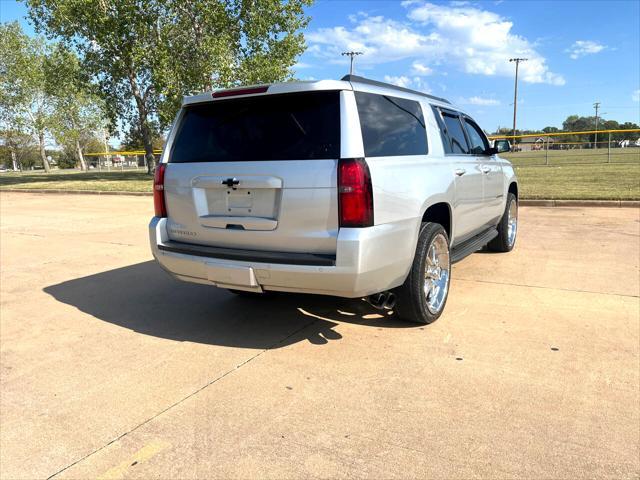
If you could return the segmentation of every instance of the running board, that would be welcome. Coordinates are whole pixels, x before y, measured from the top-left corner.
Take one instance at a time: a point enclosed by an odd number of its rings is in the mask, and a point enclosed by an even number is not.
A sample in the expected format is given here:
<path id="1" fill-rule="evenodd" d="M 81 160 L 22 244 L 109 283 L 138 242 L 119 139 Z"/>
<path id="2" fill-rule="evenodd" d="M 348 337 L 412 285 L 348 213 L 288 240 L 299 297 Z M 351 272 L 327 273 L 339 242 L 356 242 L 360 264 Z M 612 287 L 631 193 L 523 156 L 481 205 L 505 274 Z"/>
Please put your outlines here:
<path id="1" fill-rule="evenodd" d="M 451 253 L 451 263 L 455 263 L 460 261 L 469 255 L 481 249 L 488 243 L 498 235 L 497 228 L 492 227 L 477 236 L 473 237 L 458 245 L 453 247 Z"/>

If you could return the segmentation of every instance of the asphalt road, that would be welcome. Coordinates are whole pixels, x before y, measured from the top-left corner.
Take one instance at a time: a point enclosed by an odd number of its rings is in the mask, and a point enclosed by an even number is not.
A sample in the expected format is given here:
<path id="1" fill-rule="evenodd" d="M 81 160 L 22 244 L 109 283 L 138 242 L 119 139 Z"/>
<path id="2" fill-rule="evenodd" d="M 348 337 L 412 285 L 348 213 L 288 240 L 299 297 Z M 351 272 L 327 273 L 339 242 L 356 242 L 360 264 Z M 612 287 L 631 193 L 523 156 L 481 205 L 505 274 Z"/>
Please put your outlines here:
<path id="1" fill-rule="evenodd" d="M 322 477 L 419 478 L 487 477 L 492 478 L 637 478 L 640 474 L 640 302 L 639 298 L 640 210 L 635 208 L 521 208 L 519 243 L 511 254 L 475 254 L 454 267 L 450 300 L 441 319 L 428 327 L 417 327 L 383 316 L 362 302 L 320 297 L 278 295 L 271 299 L 244 299 L 211 287 L 178 283 L 156 267 L 149 254 L 146 226 L 152 210 L 151 198 L 1 193 L 0 198 L 1 305 L 0 326 L 0 476 L 4 478 L 299 478 Z"/>

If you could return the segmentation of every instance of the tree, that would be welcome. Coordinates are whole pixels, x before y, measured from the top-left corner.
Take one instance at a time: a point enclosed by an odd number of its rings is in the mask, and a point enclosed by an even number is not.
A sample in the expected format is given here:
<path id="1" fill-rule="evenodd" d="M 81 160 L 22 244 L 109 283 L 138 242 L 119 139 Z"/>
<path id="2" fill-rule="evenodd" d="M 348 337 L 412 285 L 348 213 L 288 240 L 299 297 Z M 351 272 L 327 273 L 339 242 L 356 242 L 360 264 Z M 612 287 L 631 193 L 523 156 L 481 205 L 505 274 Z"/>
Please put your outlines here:
<path id="1" fill-rule="evenodd" d="M 304 13 L 304 7 L 312 4 L 312 0 L 268 0 L 254 1 L 240 0 L 220 1 L 210 0 L 180 1 L 167 1 L 168 13 L 158 25 L 159 35 L 165 40 L 163 54 L 156 56 L 159 66 L 158 88 L 163 94 L 159 107 L 161 124 L 165 125 L 173 120 L 184 95 L 211 90 L 215 88 L 282 81 L 291 77 L 291 68 L 305 48 L 304 38 L 301 31 L 308 23 L 309 19 Z"/>
<path id="2" fill-rule="evenodd" d="M 121 148 L 125 150 L 139 150 L 143 147 L 144 141 L 143 143 L 142 132 L 134 125 L 132 125 L 127 132 L 121 144 Z M 161 150 L 165 144 L 165 139 L 160 132 L 154 129 L 152 132 L 152 145 L 154 150 Z"/>
<path id="3" fill-rule="evenodd" d="M 125 124 L 137 123 L 143 134 L 148 165 L 152 168 L 155 164 L 151 143 L 150 129 L 157 107 L 157 97 L 153 91 L 154 65 L 157 61 L 153 58 L 160 44 L 155 27 L 156 21 L 162 15 L 160 0 L 87 1 L 79 2 L 75 0 L 27 0 L 31 18 L 38 29 L 47 33 L 49 37 L 60 37 L 66 45 L 79 52 L 84 69 L 91 75 L 106 103 L 108 116 L 114 126 L 119 119 Z"/>
<path id="4" fill-rule="evenodd" d="M 40 37 L 32 38 L 25 34 L 17 22 L 5 24 L 0 24 L 0 121 L 5 129 L 29 132 L 38 142 L 40 158 L 47 173 L 50 169 L 45 150 L 45 140 L 48 130 L 52 108 L 51 99 L 46 92 L 46 80 L 44 70 L 45 61 L 48 48 Z"/>
<path id="5" fill-rule="evenodd" d="M 637 140 L 640 136 L 639 132 L 630 132 L 626 133 L 621 133 L 616 135 L 616 140 L 624 140 L 622 139 L 631 140 Z M 640 129 L 639 125 L 632 122 L 626 122 L 619 125 L 620 129 L 628 130 L 635 129 Z"/>
<path id="6" fill-rule="evenodd" d="M 119 119 L 125 124 L 136 124 L 141 133 L 149 172 L 156 164 L 153 152 L 153 131 L 165 128 L 175 115 L 182 96 L 215 87 L 245 83 L 268 82 L 285 79 L 291 75 L 290 68 L 304 48 L 304 39 L 299 29 L 308 23 L 302 8 L 312 0 L 194 0 L 187 2 L 180 0 L 84 0 L 27 0 L 31 17 L 37 28 L 52 37 L 59 37 L 81 55 L 83 66 L 97 84 L 106 102 L 112 125 Z"/>
<path id="7" fill-rule="evenodd" d="M 61 150 L 57 151 L 53 156 L 57 161 L 59 168 L 75 168 L 78 164 L 77 146 L 73 143 L 65 143 L 60 144 Z M 83 151 L 98 152 L 104 150 L 104 144 L 102 139 L 97 136 L 85 138 L 82 144 Z M 98 159 L 93 155 L 91 158 L 97 163 Z"/>
<path id="8" fill-rule="evenodd" d="M 88 170 L 83 151 L 86 143 L 95 136 L 95 132 L 103 129 L 105 125 L 104 110 L 102 100 L 92 93 L 88 78 L 84 75 L 77 55 L 61 45 L 57 45 L 46 59 L 45 68 L 47 83 L 47 91 L 54 101 L 54 111 L 51 117 L 51 130 L 58 144 L 72 147 L 81 170 Z"/>
<path id="9" fill-rule="evenodd" d="M 581 117 L 577 115 L 570 115 L 563 123 L 563 131 L 591 131 L 595 130 L 595 117 Z M 606 120 L 599 117 L 598 130 L 615 130 L 619 129 L 624 130 L 638 129 L 640 127 L 634 123 L 630 122 L 626 122 L 622 124 L 614 120 Z M 611 141 L 617 141 L 627 139 L 631 140 L 638 138 L 639 134 L 631 132 L 611 133 Z M 584 135 L 572 135 L 566 137 L 568 141 L 584 141 Z M 595 141 L 595 134 L 589 134 L 588 138 L 589 143 Z M 606 141 L 607 138 L 600 138 L 600 141 Z"/>
<path id="10" fill-rule="evenodd" d="M 35 146 L 33 140 L 32 136 L 18 130 L 9 128 L 0 131 L 0 140 L 7 152 L 11 167 L 15 171 L 22 170 L 23 166 L 23 162 L 26 157 L 33 152 Z M 6 160 L 2 160 L 6 164 L 10 164 Z"/>

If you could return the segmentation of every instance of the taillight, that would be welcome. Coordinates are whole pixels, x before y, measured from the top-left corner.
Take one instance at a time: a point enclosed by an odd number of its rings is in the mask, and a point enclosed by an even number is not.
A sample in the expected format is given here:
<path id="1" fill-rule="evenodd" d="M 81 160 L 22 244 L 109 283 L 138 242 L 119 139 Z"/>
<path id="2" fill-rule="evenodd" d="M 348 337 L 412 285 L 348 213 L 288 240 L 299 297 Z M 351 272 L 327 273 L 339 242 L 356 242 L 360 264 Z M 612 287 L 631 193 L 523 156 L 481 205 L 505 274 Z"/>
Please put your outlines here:
<path id="1" fill-rule="evenodd" d="M 339 159 L 338 172 L 339 220 L 339 227 L 367 227 L 373 225 L 373 199 L 371 179 L 369 169 L 364 159 L 361 158 Z"/>
<path id="2" fill-rule="evenodd" d="M 164 192 L 164 179 L 166 167 L 166 163 L 159 163 L 156 167 L 154 177 L 153 191 L 155 215 L 157 217 L 167 217 L 167 213 L 166 208 Z"/>

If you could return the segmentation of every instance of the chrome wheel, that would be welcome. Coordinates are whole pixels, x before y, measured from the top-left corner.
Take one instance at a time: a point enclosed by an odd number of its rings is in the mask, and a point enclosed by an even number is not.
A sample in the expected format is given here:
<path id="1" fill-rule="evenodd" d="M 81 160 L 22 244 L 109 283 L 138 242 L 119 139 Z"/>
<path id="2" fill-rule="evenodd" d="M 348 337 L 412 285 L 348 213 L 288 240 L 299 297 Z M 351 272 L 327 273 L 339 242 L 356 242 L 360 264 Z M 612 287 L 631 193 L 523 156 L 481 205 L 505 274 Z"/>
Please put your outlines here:
<path id="1" fill-rule="evenodd" d="M 517 231 L 517 224 L 518 210 L 517 201 L 513 200 L 510 204 L 508 212 L 507 227 L 508 225 L 507 234 L 507 238 L 508 246 L 511 247 L 514 245 L 516 237 Z"/>
<path id="2" fill-rule="evenodd" d="M 446 239 L 443 234 L 439 233 L 433 237 L 428 249 L 425 263 L 424 282 L 424 293 L 428 309 L 431 314 L 438 314 L 442 309 L 446 300 L 449 286 L 450 264 L 449 247 Z"/>

